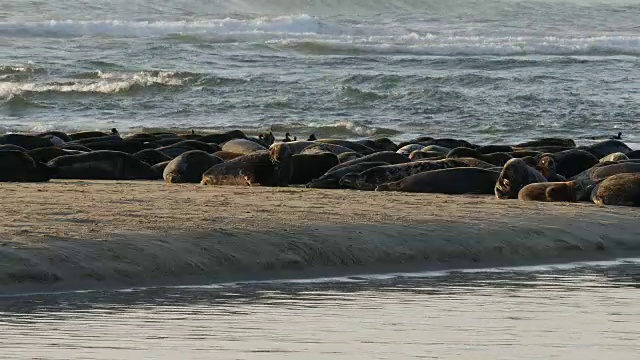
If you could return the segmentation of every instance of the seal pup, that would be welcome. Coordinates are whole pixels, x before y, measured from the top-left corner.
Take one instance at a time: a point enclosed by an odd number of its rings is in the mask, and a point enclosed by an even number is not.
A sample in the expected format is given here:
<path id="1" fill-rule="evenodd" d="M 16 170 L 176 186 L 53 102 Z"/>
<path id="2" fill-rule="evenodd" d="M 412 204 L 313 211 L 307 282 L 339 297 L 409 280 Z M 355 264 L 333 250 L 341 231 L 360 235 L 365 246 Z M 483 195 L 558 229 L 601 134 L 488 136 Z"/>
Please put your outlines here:
<path id="1" fill-rule="evenodd" d="M 520 159 L 516 158 L 510 160 L 505 164 L 495 185 L 495 196 L 499 199 L 516 199 L 520 190 L 526 185 L 534 183 L 547 182 L 546 178 L 537 170 L 529 166 L 523 161 Z"/>
<path id="2" fill-rule="evenodd" d="M 168 183 L 199 183 L 202 179 L 204 172 L 216 165 L 224 162 L 224 160 L 201 150 L 192 150 L 184 153 L 169 162 L 163 170 L 163 179 Z"/>
<path id="3" fill-rule="evenodd" d="M 224 143 L 221 147 L 221 150 L 234 153 L 239 153 L 244 155 L 263 150 L 267 150 L 267 148 L 259 144 L 248 139 L 234 139 Z"/>
<path id="4" fill-rule="evenodd" d="M 376 162 L 366 162 L 354 164 L 346 167 L 340 168 L 333 167 L 334 170 L 330 170 L 320 177 L 309 182 L 306 187 L 309 188 L 315 188 L 336 189 L 340 188 L 340 180 L 346 175 L 352 173 L 360 173 L 371 168 L 390 164 L 378 161 Z"/>
<path id="5" fill-rule="evenodd" d="M 567 180 L 564 176 L 557 174 L 557 169 L 556 162 L 553 156 L 549 155 L 545 155 L 540 158 L 537 164 L 526 163 L 540 171 L 546 179 L 550 182 L 566 182 Z M 523 161 L 527 158 L 523 158 L 522 157 Z"/>
<path id="6" fill-rule="evenodd" d="M 394 182 L 413 175 L 424 172 L 459 167 L 468 167 L 467 163 L 453 159 L 445 159 L 434 161 L 419 161 L 393 165 L 389 165 L 372 168 L 357 174 L 353 173 L 345 175 L 340 181 L 340 185 L 345 188 L 350 188 L 360 190 L 375 190 L 377 186 L 386 183 Z"/>
<path id="7" fill-rule="evenodd" d="M 626 160 L 630 160 L 628 156 L 622 153 L 618 152 L 617 153 L 613 153 L 604 157 L 599 160 L 600 163 L 613 162 Z"/>
<path id="8" fill-rule="evenodd" d="M 527 185 L 520 190 L 518 194 L 518 199 L 522 201 L 560 202 L 577 202 L 582 196 L 581 194 L 584 190 L 583 186 L 578 182 L 574 181 L 570 181 L 566 182 L 558 182 L 536 183 Z"/>
<path id="9" fill-rule="evenodd" d="M 61 156 L 50 161 L 47 165 L 56 168 L 55 178 L 68 179 L 109 180 L 123 180 L 154 179 L 155 175 L 150 165 L 136 158 L 132 155 L 127 153 L 114 151 L 102 150 L 82 154 Z"/>
<path id="10" fill-rule="evenodd" d="M 461 167 L 423 172 L 410 176 L 398 181 L 380 185 L 376 189 L 376 191 L 393 191 L 450 194 L 491 194 L 500 173 L 495 171 L 484 169 L 468 167 Z"/>
<path id="11" fill-rule="evenodd" d="M 597 185 L 596 185 L 591 194 L 591 199 L 595 204 L 600 205 L 634 206 L 635 207 L 640 206 L 640 173 L 622 173 L 609 177 Z"/>
<path id="12" fill-rule="evenodd" d="M 29 155 L 24 152 L 15 150 L 7 150 L 5 151 L 0 151 L 0 165 L 2 169 L 0 172 L 0 182 L 45 182 L 49 180 L 55 171 L 56 170 L 39 162 L 34 161 Z"/>
<path id="13" fill-rule="evenodd" d="M 209 169 L 202 175 L 201 185 L 237 185 L 250 186 L 255 185 L 272 186 L 276 186 L 279 179 L 278 174 L 274 165 L 269 151 L 264 150 L 241 156 L 231 160 L 215 165 Z"/>

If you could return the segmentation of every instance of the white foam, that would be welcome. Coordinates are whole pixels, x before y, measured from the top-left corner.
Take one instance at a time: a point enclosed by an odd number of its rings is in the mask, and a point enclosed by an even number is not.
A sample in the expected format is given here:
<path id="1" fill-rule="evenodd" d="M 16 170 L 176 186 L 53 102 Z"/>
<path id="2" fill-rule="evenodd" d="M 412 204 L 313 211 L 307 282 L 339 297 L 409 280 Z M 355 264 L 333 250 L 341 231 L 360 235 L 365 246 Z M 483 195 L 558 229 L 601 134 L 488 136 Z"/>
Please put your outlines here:
<path id="1" fill-rule="evenodd" d="M 58 37 L 79 37 L 100 36 L 137 37 L 165 36 L 172 34 L 229 33 L 261 32 L 298 33 L 319 33 L 322 29 L 326 30 L 327 26 L 322 26 L 319 20 L 306 14 L 272 17 L 260 17 L 252 19 L 240 19 L 228 18 L 213 20 L 189 21 L 124 21 L 116 20 L 94 21 L 79 21 L 75 20 L 17 23 L 4 22 L 0 23 L 0 35 Z"/>
<path id="2" fill-rule="evenodd" d="M 176 86 L 182 86 L 185 80 L 175 77 L 174 72 L 150 72 L 128 73 L 106 73 L 98 72 L 99 79 L 79 80 L 75 80 L 67 82 L 46 83 L 28 82 L 0 82 L 0 98 L 9 99 L 13 96 L 26 92 L 53 92 L 68 93 L 72 92 L 83 93 L 103 93 L 105 94 L 116 93 L 128 90 L 135 86 L 142 86 L 142 87 L 155 85 Z"/>

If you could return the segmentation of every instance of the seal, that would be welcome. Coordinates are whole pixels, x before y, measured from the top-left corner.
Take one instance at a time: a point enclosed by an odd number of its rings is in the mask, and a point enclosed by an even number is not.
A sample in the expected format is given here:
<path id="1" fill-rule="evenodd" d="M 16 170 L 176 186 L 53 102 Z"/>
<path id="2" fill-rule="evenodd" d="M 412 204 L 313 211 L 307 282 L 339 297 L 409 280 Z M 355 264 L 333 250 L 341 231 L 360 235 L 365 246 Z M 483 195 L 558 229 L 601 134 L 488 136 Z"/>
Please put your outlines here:
<path id="1" fill-rule="evenodd" d="M 623 173 L 640 173 L 640 163 L 626 161 L 628 162 L 599 164 L 571 178 L 571 180 L 579 181 L 586 188 L 590 185 L 596 184 L 611 176 Z"/>
<path id="2" fill-rule="evenodd" d="M 50 147 L 56 145 L 49 139 L 45 138 L 36 136 L 19 134 L 8 134 L 0 136 L 0 145 L 13 145 L 21 147 L 27 150 L 32 150 L 37 148 L 46 147 Z"/>
<path id="3" fill-rule="evenodd" d="M 516 199 L 520 190 L 526 185 L 534 183 L 547 182 L 546 178 L 537 170 L 529 166 L 521 159 L 510 159 L 505 165 L 495 185 L 495 196 L 499 199 Z"/>
<path id="4" fill-rule="evenodd" d="M 267 148 L 255 142 L 248 139 L 234 139 L 224 143 L 221 147 L 222 151 L 226 151 L 227 152 L 243 154 L 244 155 L 263 150 L 267 150 Z"/>
<path id="5" fill-rule="evenodd" d="M 599 160 L 592 154 L 584 150 L 578 149 L 573 149 L 551 154 L 543 154 L 540 158 L 550 157 L 554 159 L 554 162 L 550 164 L 555 166 L 555 169 L 548 170 L 554 172 L 563 176 L 568 179 L 598 164 Z M 545 174 L 545 164 L 542 164 L 539 160 L 539 167 Z"/>
<path id="6" fill-rule="evenodd" d="M 29 155 L 24 152 L 15 150 L 8 150 L 4 151 L 0 151 L 0 163 L 2 167 L 2 171 L 0 171 L 0 182 L 45 182 L 49 180 L 55 171 L 55 170 L 41 163 L 34 161 Z"/>
<path id="7" fill-rule="evenodd" d="M 170 162 L 171 161 L 166 161 L 154 165 L 150 168 L 153 170 L 154 174 L 155 175 L 154 180 L 159 180 L 163 179 L 163 174 L 166 167 Z"/>
<path id="8" fill-rule="evenodd" d="M 501 173 L 485 169 L 469 167 L 463 167 L 429 171 L 410 176 L 398 181 L 380 185 L 376 189 L 376 191 L 396 191 L 409 192 L 432 193 L 455 194 L 491 194 L 495 184 Z"/>
<path id="9" fill-rule="evenodd" d="M 626 160 L 630 160 L 628 156 L 620 152 L 616 152 L 608 155 L 604 157 L 599 160 L 600 163 L 613 162 Z"/>
<path id="10" fill-rule="evenodd" d="M 346 167 L 360 163 L 369 162 L 385 162 L 389 164 L 398 164 L 403 163 L 410 162 L 410 160 L 407 156 L 393 152 L 378 152 L 373 154 L 364 156 L 360 158 L 343 163 L 340 164 L 329 170 L 330 171 L 336 170 L 340 168 Z"/>
<path id="11" fill-rule="evenodd" d="M 223 151 L 219 151 L 212 154 L 226 161 L 242 156 L 244 155 L 242 154 L 229 152 Z"/>
<path id="12" fill-rule="evenodd" d="M 200 150 L 212 154 L 218 151 L 221 151 L 221 148 L 217 145 L 194 140 L 185 140 L 177 143 L 159 148 L 157 150 L 172 158 L 174 158 L 180 155 L 185 152 L 193 150 Z"/>
<path id="13" fill-rule="evenodd" d="M 56 147 L 48 147 L 46 148 L 39 148 L 28 151 L 27 154 L 32 157 L 35 161 L 43 163 L 47 163 L 52 160 L 56 158 L 61 156 L 81 154 L 85 152 L 75 150 L 71 150 L 63 149 Z"/>
<path id="14" fill-rule="evenodd" d="M 345 140 L 335 139 L 320 139 L 315 142 L 337 145 L 347 148 L 354 152 L 356 152 L 362 155 L 368 155 L 377 152 L 373 148 L 354 142 Z"/>
<path id="15" fill-rule="evenodd" d="M 43 138 L 49 136 L 54 136 L 64 141 L 65 142 L 69 142 L 73 140 L 66 134 L 66 133 L 58 131 L 49 131 L 47 132 L 40 133 L 36 136 Z"/>
<path id="16" fill-rule="evenodd" d="M 464 147 L 474 149 L 478 148 L 478 146 L 470 143 L 464 140 L 454 139 L 442 138 L 444 139 L 435 139 L 422 143 L 426 146 L 435 145 L 447 148 L 452 149 L 459 147 Z"/>
<path id="17" fill-rule="evenodd" d="M 114 151 L 102 150 L 82 154 L 61 156 L 50 161 L 47 165 L 56 168 L 55 178 L 68 179 L 112 180 L 140 180 L 144 179 L 149 180 L 155 178 L 155 174 L 149 165 L 130 154 Z"/>
<path id="18" fill-rule="evenodd" d="M 258 138 L 261 140 L 268 146 L 272 145 L 276 141 L 275 137 L 272 132 L 272 131 L 267 132 L 269 133 L 262 133 L 261 135 L 260 133 Z"/>
<path id="19" fill-rule="evenodd" d="M 460 167 L 468 167 L 468 164 L 463 161 L 459 161 L 456 159 L 445 159 L 434 161 L 419 161 L 393 165 L 381 166 L 369 169 L 358 174 L 354 173 L 345 175 L 340 181 L 340 185 L 345 188 L 350 188 L 360 190 L 367 190 L 372 191 L 376 189 L 379 185 L 398 181 L 406 177 L 429 171 L 437 170 Z"/>
<path id="20" fill-rule="evenodd" d="M 425 144 L 428 142 L 434 140 L 434 138 L 433 137 L 425 136 L 421 136 L 407 141 L 401 142 L 397 145 L 399 149 L 407 145 L 414 144 L 420 144 L 424 146 L 427 146 L 431 144 Z"/>
<path id="21" fill-rule="evenodd" d="M 430 145 L 423 148 L 422 151 L 435 152 L 441 153 L 441 154 L 445 155 L 449 153 L 452 149 L 436 145 Z"/>
<path id="22" fill-rule="evenodd" d="M 543 174 L 544 177 L 550 182 L 566 182 L 567 180 L 564 176 L 557 174 L 557 167 L 555 159 L 552 155 L 547 154 L 541 157 L 537 164 L 533 164 L 529 162 L 527 162 L 528 165 L 534 167 Z M 522 158 L 524 162 L 524 160 L 529 158 Z"/>
<path id="23" fill-rule="evenodd" d="M 315 147 L 319 147 L 323 150 L 320 152 L 331 152 L 337 155 L 346 152 L 352 152 L 352 150 L 348 148 L 334 144 L 320 143 L 313 141 L 294 141 L 286 143 L 289 145 L 292 154 L 300 154 L 307 149 L 306 153 L 320 153 L 317 151 L 309 152 L 308 148 L 313 146 Z M 271 146 L 276 144 L 276 143 Z"/>
<path id="24" fill-rule="evenodd" d="M 417 151 L 422 150 L 426 147 L 420 144 L 410 144 L 402 147 L 396 151 L 396 153 L 408 156 L 414 151 Z"/>
<path id="25" fill-rule="evenodd" d="M 169 162 L 163 171 L 163 179 L 168 183 L 199 183 L 202 179 L 204 173 L 213 166 L 224 162 L 224 160 L 201 150 L 191 150 L 180 155 Z"/>
<path id="26" fill-rule="evenodd" d="M 332 144 L 314 143 L 316 144 L 309 146 L 302 150 L 299 154 L 318 154 L 326 152 L 330 152 L 336 154 L 334 155 L 339 155 L 345 153 L 354 153 L 351 149 L 338 145 Z M 286 143 L 289 144 L 291 143 Z"/>
<path id="27" fill-rule="evenodd" d="M 241 156 L 219 164 L 215 165 L 206 171 L 202 176 L 201 185 L 238 185 L 249 186 L 253 185 L 272 186 L 276 186 L 280 179 L 279 174 L 271 159 L 271 155 L 269 151 L 264 150 Z"/>
<path id="28" fill-rule="evenodd" d="M 591 200 L 596 204 L 601 206 L 605 205 L 628 206 L 632 206 L 636 207 L 640 206 L 640 173 L 621 173 L 607 178 L 596 186 L 591 194 Z"/>
<path id="29" fill-rule="evenodd" d="M 355 152 L 346 152 L 348 153 L 343 153 L 337 156 L 338 162 L 341 163 L 342 163 L 360 158 L 363 156 Z"/>
<path id="30" fill-rule="evenodd" d="M 146 163 L 152 166 L 162 162 L 168 161 L 172 160 L 172 158 L 158 150 L 154 149 L 146 149 L 133 154 L 133 156 Z"/>
<path id="31" fill-rule="evenodd" d="M 481 146 L 476 149 L 477 152 L 484 155 L 494 153 L 510 153 L 514 151 L 513 147 L 508 145 L 484 145 L 486 146 Z"/>
<path id="32" fill-rule="evenodd" d="M 243 139 L 247 138 L 243 132 L 239 130 L 233 130 L 225 133 L 208 134 L 201 137 L 197 140 L 203 143 L 208 143 L 221 144 L 229 141 L 235 139 Z M 207 150 L 202 150 L 205 151 Z"/>
<path id="33" fill-rule="evenodd" d="M 339 157 L 332 153 L 323 153 L 321 154 L 303 154 L 293 155 L 291 159 L 292 173 L 289 183 L 292 184 L 306 184 L 322 176 L 330 169 L 339 164 Z"/>
<path id="34" fill-rule="evenodd" d="M 377 138 L 373 140 L 374 144 L 373 148 L 378 151 L 390 151 L 394 152 L 398 150 L 399 148 L 400 147 L 388 138 L 384 137 L 382 138 Z"/>
<path id="35" fill-rule="evenodd" d="M 577 202 L 582 197 L 581 193 L 585 190 L 579 182 L 571 181 L 566 182 L 558 182 L 536 183 L 527 185 L 520 190 L 518 194 L 518 199 L 522 201 L 560 202 Z"/>
<path id="36" fill-rule="evenodd" d="M 502 153 L 480 154 L 477 150 L 463 147 L 459 147 L 452 150 L 447 154 L 447 158 L 458 158 L 462 157 L 471 158 L 475 158 L 494 165 L 497 166 L 502 166 L 513 157 L 506 153 Z"/>
<path id="37" fill-rule="evenodd" d="M 85 143 L 83 145 L 92 150 L 109 150 L 114 151 L 125 152 L 130 154 L 134 154 L 145 149 L 148 149 L 152 147 L 152 145 L 136 140 L 124 140 L 120 138 L 116 139 Z"/>
<path id="38" fill-rule="evenodd" d="M 28 151 L 24 148 L 16 145 L 8 144 L 6 145 L 0 145 L 0 151 L 17 151 L 26 152 Z"/>
<path id="39" fill-rule="evenodd" d="M 335 189 L 340 188 L 340 180 L 346 175 L 352 173 L 360 173 L 369 169 L 372 168 L 389 164 L 385 162 L 381 162 L 367 162 L 354 164 L 350 166 L 339 168 L 334 167 L 335 170 L 330 170 L 320 177 L 309 182 L 306 187 L 311 188 L 316 188 Z"/>
<path id="40" fill-rule="evenodd" d="M 417 150 L 412 152 L 409 156 L 409 159 L 413 161 L 424 160 L 435 160 L 442 159 L 446 156 L 445 155 L 439 152 L 433 151 L 429 151 Z"/>
<path id="41" fill-rule="evenodd" d="M 82 131 L 84 132 L 79 132 L 68 134 L 68 136 L 71 140 L 71 141 L 87 139 L 92 138 L 97 138 L 106 137 L 110 135 L 106 133 L 98 131 Z"/>
<path id="42" fill-rule="evenodd" d="M 293 154 L 288 144 L 289 143 L 274 143 L 269 149 L 270 159 L 274 168 L 274 176 L 275 186 L 288 186 L 289 180 L 293 174 L 292 159 Z"/>
<path id="43" fill-rule="evenodd" d="M 609 155 L 613 153 L 620 152 L 625 154 L 632 151 L 626 144 L 621 141 L 617 140 L 610 139 L 592 145 L 581 147 L 579 148 L 589 152 L 599 159 Z"/>
<path id="44" fill-rule="evenodd" d="M 522 148 L 531 148 L 552 147 L 562 147 L 575 148 L 576 145 L 573 139 L 563 138 L 543 138 L 521 143 L 516 145 L 515 147 Z"/>

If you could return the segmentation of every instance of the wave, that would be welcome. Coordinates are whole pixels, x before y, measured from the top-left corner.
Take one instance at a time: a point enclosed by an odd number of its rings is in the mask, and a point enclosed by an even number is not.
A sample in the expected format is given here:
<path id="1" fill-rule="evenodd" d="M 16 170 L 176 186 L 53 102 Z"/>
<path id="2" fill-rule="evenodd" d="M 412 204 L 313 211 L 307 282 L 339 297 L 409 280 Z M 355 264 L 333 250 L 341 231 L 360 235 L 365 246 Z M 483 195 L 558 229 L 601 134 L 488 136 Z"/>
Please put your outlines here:
<path id="1" fill-rule="evenodd" d="M 210 33 L 217 34 L 258 32 L 269 33 L 319 33 L 324 30 L 331 29 L 314 17 L 305 14 L 297 15 L 270 17 L 260 17 L 252 19 L 243 19 L 227 18 L 215 20 L 181 21 L 132 21 L 110 20 L 100 21 L 54 20 L 43 22 L 12 23 L 6 22 L 0 23 L 0 35 L 20 37 L 82 37 L 103 36 L 126 37 L 154 37 L 178 34 L 205 34 Z"/>
<path id="2" fill-rule="evenodd" d="M 179 77 L 173 72 L 145 72 L 131 73 L 103 72 L 97 71 L 93 76 L 83 75 L 89 79 L 81 79 L 65 81 L 38 83 L 32 82 L 27 83 L 23 82 L 0 82 L 0 98 L 10 99 L 13 96 L 28 93 L 79 93 L 112 94 L 123 93 L 140 89 L 155 87 L 181 87 L 185 85 L 186 80 Z"/>
<path id="3" fill-rule="evenodd" d="M 5 99 L 5 101 L 0 103 L 0 108 L 5 108 L 13 112 L 17 111 L 26 110 L 32 108 L 48 108 L 49 106 L 44 105 L 37 102 L 29 99 L 20 94 L 12 94 Z"/>
<path id="4" fill-rule="evenodd" d="M 284 133 L 288 132 L 294 135 L 301 135 L 298 140 L 305 140 L 301 137 L 305 137 L 312 133 L 319 137 L 336 137 L 340 138 L 359 137 L 386 136 L 392 136 L 402 133 L 396 129 L 377 126 L 371 126 L 359 121 L 347 120 L 330 123 L 322 123 L 312 122 L 300 123 L 270 124 L 269 129 L 275 133 Z"/>

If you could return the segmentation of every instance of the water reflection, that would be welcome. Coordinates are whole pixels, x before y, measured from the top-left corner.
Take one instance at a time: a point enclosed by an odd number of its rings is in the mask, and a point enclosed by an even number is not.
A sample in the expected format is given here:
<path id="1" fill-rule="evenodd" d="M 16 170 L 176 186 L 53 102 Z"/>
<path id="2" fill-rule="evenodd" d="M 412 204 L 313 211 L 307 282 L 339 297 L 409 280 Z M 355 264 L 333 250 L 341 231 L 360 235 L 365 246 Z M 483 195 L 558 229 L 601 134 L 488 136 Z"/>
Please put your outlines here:
<path id="1" fill-rule="evenodd" d="M 315 359 L 489 358 L 493 359 L 532 358 L 595 358 L 636 359 L 640 349 L 638 338 L 640 331 L 640 261 L 628 261 L 609 266 L 587 266 L 563 269 L 553 268 L 534 271 L 484 271 L 341 278 L 317 282 L 306 281 L 249 283 L 206 287 L 162 288 L 131 291 L 103 291 L 0 298 L 0 358 L 94 359 L 139 358 L 193 359 L 228 358 L 238 359 L 300 357 Z"/>

